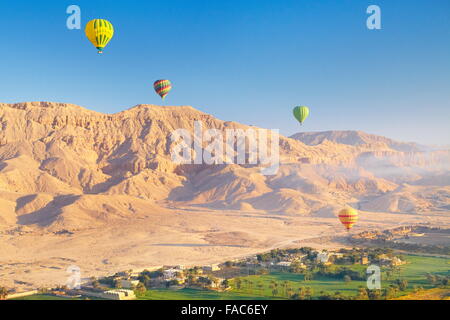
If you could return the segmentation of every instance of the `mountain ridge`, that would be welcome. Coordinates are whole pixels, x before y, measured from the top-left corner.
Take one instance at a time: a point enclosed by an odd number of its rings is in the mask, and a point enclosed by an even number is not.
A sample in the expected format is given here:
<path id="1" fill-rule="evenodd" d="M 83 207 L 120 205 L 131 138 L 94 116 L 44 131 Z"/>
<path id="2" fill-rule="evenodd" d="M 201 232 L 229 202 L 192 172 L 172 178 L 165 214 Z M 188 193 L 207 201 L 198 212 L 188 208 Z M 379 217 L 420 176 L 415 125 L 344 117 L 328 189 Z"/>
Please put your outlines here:
<path id="1" fill-rule="evenodd" d="M 182 165 L 174 163 L 169 155 L 175 144 L 170 138 L 171 131 L 182 128 L 194 132 L 194 121 L 201 121 L 205 129 L 216 129 L 223 133 L 226 129 L 259 129 L 255 127 L 231 121 L 223 121 L 190 106 L 161 106 L 140 104 L 126 110 L 112 114 L 99 113 L 71 104 L 44 102 L 0 104 L 0 198 L 5 204 L 5 212 L 0 215 L 0 226 L 27 225 L 41 228 L 74 229 L 100 225 L 112 220 L 123 221 L 146 214 L 146 207 L 161 212 L 181 206 L 202 207 L 218 210 L 235 210 L 241 208 L 269 213 L 302 215 L 333 214 L 341 207 L 352 203 L 356 204 L 369 196 L 394 205 L 375 204 L 365 206 L 376 211 L 381 208 L 396 212 L 420 210 L 440 210 L 450 204 L 447 176 L 450 152 L 399 151 L 392 147 L 405 146 L 388 138 L 369 135 L 369 143 L 342 144 L 328 139 L 312 138 L 305 142 L 279 135 L 280 168 L 274 176 L 262 176 L 258 165 Z M 433 184 L 445 195 L 440 201 L 414 202 L 423 190 Z M 415 188 L 402 192 L 409 205 L 395 205 L 397 188 L 401 183 L 418 184 Z M 368 139 L 365 133 L 357 133 Z"/>
<path id="2" fill-rule="evenodd" d="M 328 130 L 330 131 L 308 132 L 301 132 L 291 135 L 290 138 L 298 140 L 308 145 L 317 145 L 322 143 L 327 140 L 341 144 L 351 145 L 354 146 L 368 144 L 384 143 L 396 151 L 411 152 L 415 152 L 432 151 L 431 147 L 412 142 L 401 142 L 382 136 L 368 133 L 358 130 Z"/>

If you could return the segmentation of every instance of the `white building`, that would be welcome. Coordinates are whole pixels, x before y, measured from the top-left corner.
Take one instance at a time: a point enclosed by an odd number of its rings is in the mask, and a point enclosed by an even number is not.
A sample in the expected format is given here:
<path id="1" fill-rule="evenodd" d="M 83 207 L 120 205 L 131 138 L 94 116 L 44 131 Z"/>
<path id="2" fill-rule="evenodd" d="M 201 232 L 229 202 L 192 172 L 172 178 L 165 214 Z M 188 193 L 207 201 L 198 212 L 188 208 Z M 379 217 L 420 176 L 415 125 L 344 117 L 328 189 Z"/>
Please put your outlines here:
<path id="1" fill-rule="evenodd" d="M 287 261 L 282 261 L 280 262 L 279 262 L 275 265 L 282 267 L 289 267 L 291 266 L 291 262 Z"/>
<path id="2" fill-rule="evenodd" d="M 178 269 L 170 268 L 172 269 L 163 270 L 163 276 L 164 280 L 171 280 L 175 279 L 180 272 L 180 270 Z"/>
<path id="3" fill-rule="evenodd" d="M 113 300 L 132 300 L 137 298 L 132 290 L 120 289 L 115 289 L 113 290 L 105 291 L 103 294 L 105 298 Z"/>

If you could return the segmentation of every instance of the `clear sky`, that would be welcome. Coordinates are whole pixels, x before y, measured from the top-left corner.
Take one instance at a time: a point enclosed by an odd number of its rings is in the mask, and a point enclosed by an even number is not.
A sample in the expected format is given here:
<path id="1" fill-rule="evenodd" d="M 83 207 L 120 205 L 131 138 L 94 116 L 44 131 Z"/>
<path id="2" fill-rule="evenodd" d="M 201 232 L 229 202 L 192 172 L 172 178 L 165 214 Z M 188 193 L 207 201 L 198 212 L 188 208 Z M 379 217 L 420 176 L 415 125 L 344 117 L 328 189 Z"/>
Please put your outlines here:
<path id="1" fill-rule="evenodd" d="M 450 144 L 450 1 L 446 0 L 370 0 L 200 0 L 140 1 L 136 0 L 10 1 L 2 0 L 0 4 L 0 102 L 49 101 L 74 103 L 100 112 L 115 113 L 141 103 L 160 104 L 160 100 L 151 87 L 155 79 L 171 79 L 174 88 L 166 99 L 167 105 L 189 105 L 220 118 L 268 128 L 279 128 L 285 136 L 299 131 L 362 130 L 403 140 L 435 144 Z M 84 36 L 84 25 L 92 18 L 103 18 L 113 22 L 116 34 L 101 56 Z M 66 8 L 72 4 L 81 6 L 82 30 L 68 30 L 66 26 Z M 381 6 L 382 30 L 368 30 L 366 26 L 366 8 L 372 4 Z M 292 118 L 292 107 L 302 104 L 311 107 L 311 115 L 303 128 Z"/>

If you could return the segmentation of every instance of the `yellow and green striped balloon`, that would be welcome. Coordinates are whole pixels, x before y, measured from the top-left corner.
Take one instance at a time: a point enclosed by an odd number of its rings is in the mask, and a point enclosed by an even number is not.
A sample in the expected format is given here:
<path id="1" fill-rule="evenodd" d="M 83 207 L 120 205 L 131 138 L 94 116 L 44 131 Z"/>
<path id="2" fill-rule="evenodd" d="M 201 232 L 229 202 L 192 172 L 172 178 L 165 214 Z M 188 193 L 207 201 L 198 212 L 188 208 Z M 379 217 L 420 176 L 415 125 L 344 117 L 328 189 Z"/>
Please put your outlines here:
<path id="1" fill-rule="evenodd" d="M 108 21 L 103 19 L 95 19 L 88 22 L 85 29 L 85 33 L 87 37 L 91 42 L 97 49 L 99 54 L 103 53 L 103 49 L 109 42 L 112 38 L 114 34 L 114 28 L 112 24 Z"/>
<path id="2" fill-rule="evenodd" d="M 298 106 L 293 109 L 294 118 L 295 117 L 302 125 L 305 120 L 306 120 L 309 115 L 309 108 L 305 106 Z"/>

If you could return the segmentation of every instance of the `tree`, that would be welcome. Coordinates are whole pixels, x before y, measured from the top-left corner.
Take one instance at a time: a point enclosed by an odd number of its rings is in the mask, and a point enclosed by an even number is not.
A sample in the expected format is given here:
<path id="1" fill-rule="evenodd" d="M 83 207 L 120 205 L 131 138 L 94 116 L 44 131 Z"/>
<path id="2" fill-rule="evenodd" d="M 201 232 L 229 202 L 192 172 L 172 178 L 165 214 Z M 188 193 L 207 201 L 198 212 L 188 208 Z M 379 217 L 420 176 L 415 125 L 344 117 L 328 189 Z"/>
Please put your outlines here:
<path id="1" fill-rule="evenodd" d="M 391 299 L 395 297 L 397 293 L 397 291 L 395 287 L 393 286 L 391 286 L 386 289 L 384 289 L 384 295 L 386 299 Z"/>
<path id="2" fill-rule="evenodd" d="M 306 292 L 306 291 L 305 287 L 299 287 L 297 293 L 299 301 L 300 300 L 305 300 Z"/>
<path id="3" fill-rule="evenodd" d="M 313 279 L 313 273 L 311 272 L 305 272 L 304 277 L 304 281 L 309 281 Z"/>
<path id="4" fill-rule="evenodd" d="M 8 295 L 8 290 L 4 287 L 0 287 L 0 300 L 2 300 L 6 299 L 6 298 Z"/>
<path id="5" fill-rule="evenodd" d="M 273 298 L 274 297 L 278 294 L 278 289 L 276 288 L 275 287 L 272 291 Z"/>
<path id="6" fill-rule="evenodd" d="M 369 298 L 368 294 L 365 288 L 361 286 L 359 286 L 358 291 L 357 300 L 368 300 Z"/>
<path id="7" fill-rule="evenodd" d="M 140 282 L 142 282 L 146 287 L 150 287 L 151 285 L 151 280 L 150 276 L 146 274 L 147 275 L 143 275 L 141 279 L 140 277 Z"/>
<path id="8" fill-rule="evenodd" d="M 292 295 L 291 295 L 289 299 L 294 300 L 300 300 L 298 294 L 296 293 Z"/>
<path id="9" fill-rule="evenodd" d="M 146 290 L 147 290 L 145 286 L 142 282 L 139 282 L 136 287 L 135 291 L 138 295 L 142 295 L 145 294 Z"/>
<path id="10" fill-rule="evenodd" d="M 405 279 L 398 279 L 394 282 L 398 285 L 398 288 L 402 291 L 406 290 L 408 286 L 408 281 Z"/>
<path id="11" fill-rule="evenodd" d="M 306 287 L 305 290 L 305 295 L 306 299 L 311 300 L 313 295 L 313 289 L 310 287 Z"/>
<path id="12" fill-rule="evenodd" d="M 381 291 L 377 289 L 375 290 L 373 290 L 367 289 L 367 293 L 370 300 L 380 300 L 381 296 L 382 296 Z"/>
<path id="13" fill-rule="evenodd" d="M 286 281 L 283 281 L 282 285 L 283 291 L 285 296 L 287 296 L 287 291 L 289 284 L 289 282 L 285 280 Z"/>
<path id="14" fill-rule="evenodd" d="M 435 275 L 428 273 L 427 274 L 427 280 L 430 284 L 435 285 L 437 281 L 437 277 Z"/>
<path id="15" fill-rule="evenodd" d="M 94 289 L 95 288 L 99 288 L 100 286 L 100 282 L 94 277 L 91 278 L 91 283 Z"/>
<path id="16" fill-rule="evenodd" d="M 262 282 L 259 282 L 257 285 L 257 286 L 260 291 L 261 296 L 263 294 L 263 290 L 264 286 Z"/>
<path id="17" fill-rule="evenodd" d="M 236 278 L 235 281 L 236 288 L 239 290 L 241 289 L 242 281 L 240 278 Z"/>
<path id="18" fill-rule="evenodd" d="M 391 279 L 392 275 L 393 275 L 393 271 L 389 270 L 386 270 L 386 277 L 387 279 Z"/>
<path id="19" fill-rule="evenodd" d="M 253 284 L 254 284 L 252 280 L 248 280 L 247 284 L 248 283 L 249 292 L 252 293 L 253 289 Z"/>

